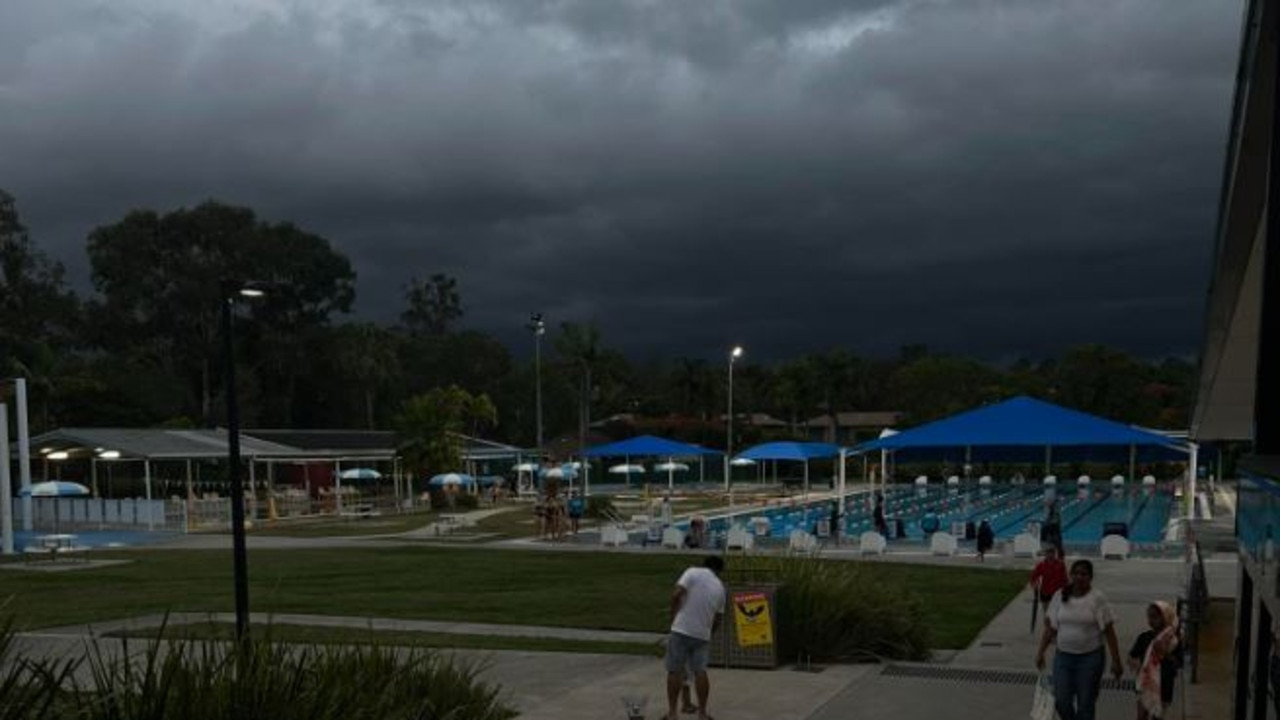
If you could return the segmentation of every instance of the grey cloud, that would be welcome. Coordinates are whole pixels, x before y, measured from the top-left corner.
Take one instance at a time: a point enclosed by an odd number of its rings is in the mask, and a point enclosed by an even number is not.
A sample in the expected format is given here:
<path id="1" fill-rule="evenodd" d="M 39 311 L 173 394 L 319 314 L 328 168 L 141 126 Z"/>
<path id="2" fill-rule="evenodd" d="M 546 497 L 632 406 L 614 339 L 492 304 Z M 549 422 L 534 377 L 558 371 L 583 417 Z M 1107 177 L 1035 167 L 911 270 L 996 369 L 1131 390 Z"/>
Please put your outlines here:
<path id="1" fill-rule="evenodd" d="M 215 196 L 325 234 L 352 258 L 360 274 L 360 313 L 393 319 L 408 276 L 443 271 L 459 276 L 470 325 L 519 343 L 524 315 L 537 308 L 554 320 L 597 321 L 607 340 L 639 354 L 712 353 L 731 340 L 752 344 L 755 357 L 778 357 L 843 342 L 876 353 L 913 341 L 995 357 L 1055 350 L 1073 342 L 1108 341 L 1146 353 L 1188 352 L 1197 340 L 1228 111 L 1239 13 L 1194 0 L 1129 0 L 1113 3 L 940 2 L 618 2 L 581 1 L 252 3 L 238 16 L 211 15 L 206 6 L 142 0 L 112 4 L 19 1 L 0 8 L 0 184 L 16 194 L 38 240 L 83 273 L 83 235 L 137 205 L 165 209 Z"/>

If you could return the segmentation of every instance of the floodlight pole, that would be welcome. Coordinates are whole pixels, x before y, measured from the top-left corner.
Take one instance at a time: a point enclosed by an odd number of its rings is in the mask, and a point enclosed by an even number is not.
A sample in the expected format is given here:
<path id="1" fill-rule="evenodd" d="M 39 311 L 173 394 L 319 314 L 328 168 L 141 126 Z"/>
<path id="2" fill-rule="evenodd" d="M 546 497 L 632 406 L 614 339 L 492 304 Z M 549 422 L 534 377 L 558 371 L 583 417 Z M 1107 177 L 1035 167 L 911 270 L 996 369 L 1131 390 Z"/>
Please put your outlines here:
<path id="1" fill-rule="evenodd" d="M 237 641 L 248 639 L 249 625 L 249 608 L 244 504 L 245 496 L 240 471 L 241 460 L 240 445 L 240 423 L 235 376 L 235 362 L 233 336 L 233 312 L 237 296 L 256 297 L 264 294 L 260 286 L 243 282 L 223 281 L 221 303 L 228 443 L 228 478 L 230 482 L 232 535 L 233 543 L 233 574 Z"/>
<path id="2" fill-rule="evenodd" d="M 743 351 L 742 346 L 735 346 L 729 354 L 728 375 L 728 386 L 726 451 L 724 464 L 725 492 L 731 492 L 731 483 L 730 479 L 733 444 L 733 371 L 736 359 L 742 355 Z"/>
<path id="3" fill-rule="evenodd" d="M 542 392 L 540 352 L 542 337 L 545 333 L 545 324 L 542 313 L 532 313 L 530 320 L 529 329 L 534 333 L 535 345 L 535 406 L 536 428 L 536 443 L 539 465 L 541 461 L 541 454 L 544 442 L 542 403 Z"/>

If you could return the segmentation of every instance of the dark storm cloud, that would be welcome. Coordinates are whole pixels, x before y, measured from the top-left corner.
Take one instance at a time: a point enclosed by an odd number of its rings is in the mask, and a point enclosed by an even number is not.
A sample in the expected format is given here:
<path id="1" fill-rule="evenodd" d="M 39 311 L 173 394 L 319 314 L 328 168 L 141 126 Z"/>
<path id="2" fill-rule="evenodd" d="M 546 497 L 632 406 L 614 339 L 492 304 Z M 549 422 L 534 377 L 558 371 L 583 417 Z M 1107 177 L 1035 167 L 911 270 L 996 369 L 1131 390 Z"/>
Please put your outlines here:
<path id="1" fill-rule="evenodd" d="M 291 219 L 330 238 L 358 267 L 361 314 L 388 320 L 399 312 L 399 289 L 409 278 L 444 271 L 459 277 L 469 324 L 518 344 L 525 314 L 540 309 L 553 321 L 597 322 L 608 343 L 641 354 L 718 354 L 731 342 L 745 342 L 755 357 L 783 356 L 839 344 L 877 354 L 914 341 L 990 357 L 1051 353 L 1069 344 L 1099 340 L 1148 354 L 1194 351 L 1198 338 L 1227 122 L 1239 5 L 1168 0 L 1044 3 L 1010 0 L 863 2 L 511 0 L 504 2 L 253 1 L 235 5 L 137 0 L 108 3 L 19 0 L 0 7 L 0 183 L 16 195 L 38 241 L 83 274 L 85 232 L 139 205 L 166 209 L 212 197 L 250 205 L 271 219 Z"/>

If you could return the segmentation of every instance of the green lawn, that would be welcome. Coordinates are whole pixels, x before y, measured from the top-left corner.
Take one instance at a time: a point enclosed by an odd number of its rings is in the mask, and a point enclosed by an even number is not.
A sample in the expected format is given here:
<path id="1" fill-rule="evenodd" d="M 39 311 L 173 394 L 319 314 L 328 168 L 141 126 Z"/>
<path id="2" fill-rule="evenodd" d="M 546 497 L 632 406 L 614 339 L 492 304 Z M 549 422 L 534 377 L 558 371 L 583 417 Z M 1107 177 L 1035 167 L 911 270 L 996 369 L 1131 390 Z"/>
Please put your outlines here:
<path id="1" fill-rule="evenodd" d="M 470 548 L 409 547 L 252 551 L 249 556 L 251 609 L 257 611 L 542 625 L 661 632 L 666 629 L 669 593 L 678 572 L 697 558 L 675 554 L 551 553 Z M 232 611 L 231 553 L 224 551 L 141 550 L 128 552 L 94 553 L 94 557 L 130 559 L 128 564 L 59 573 L 0 570 L 0 611 L 15 614 L 19 627 L 38 628 L 164 612 Z M 869 563 L 864 567 L 890 581 L 900 581 L 919 594 L 930 613 L 935 648 L 962 648 L 1022 588 L 1024 573 L 977 568 Z"/>
<path id="2" fill-rule="evenodd" d="M 331 516 L 301 519 L 284 519 L 274 522 L 260 521 L 249 531 L 251 535 L 304 537 L 358 536 L 402 533 L 422 527 L 436 521 L 439 515 L 423 511 L 400 514 L 390 510 L 387 514 L 365 517 L 352 517 L 336 518 Z"/>

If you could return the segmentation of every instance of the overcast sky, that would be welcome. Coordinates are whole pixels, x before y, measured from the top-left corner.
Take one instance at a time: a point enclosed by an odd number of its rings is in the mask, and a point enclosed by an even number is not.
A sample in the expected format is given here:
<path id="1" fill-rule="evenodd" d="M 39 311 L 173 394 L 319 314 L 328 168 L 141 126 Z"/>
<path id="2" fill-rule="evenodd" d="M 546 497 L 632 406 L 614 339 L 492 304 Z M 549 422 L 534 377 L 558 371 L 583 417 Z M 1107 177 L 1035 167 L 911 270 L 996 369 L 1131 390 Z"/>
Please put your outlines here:
<path id="1" fill-rule="evenodd" d="M 551 322 L 595 322 L 608 344 L 638 356 L 718 355 L 737 342 L 758 360 L 841 346 L 876 356 L 910 342 L 991 359 L 1052 354 L 1071 344 L 1103 341 L 1148 356 L 1198 351 L 1241 19 L 1240 0 L 501 0 L 3 0 L 0 4 L 0 186 L 14 194 L 37 243 L 87 288 L 86 233 L 138 206 L 169 210 L 211 197 L 252 207 L 269 220 L 291 220 L 330 239 L 358 270 L 358 316 L 386 321 L 398 316 L 407 279 L 443 271 L 459 278 L 468 327 L 493 333 L 523 353 L 530 341 L 521 328 L 531 310 L 542 310 Z"/>

